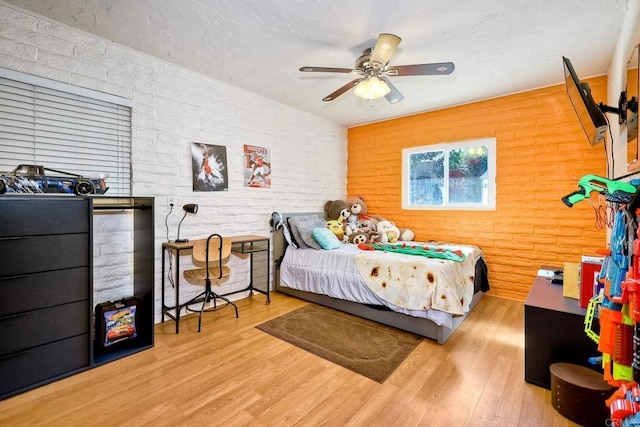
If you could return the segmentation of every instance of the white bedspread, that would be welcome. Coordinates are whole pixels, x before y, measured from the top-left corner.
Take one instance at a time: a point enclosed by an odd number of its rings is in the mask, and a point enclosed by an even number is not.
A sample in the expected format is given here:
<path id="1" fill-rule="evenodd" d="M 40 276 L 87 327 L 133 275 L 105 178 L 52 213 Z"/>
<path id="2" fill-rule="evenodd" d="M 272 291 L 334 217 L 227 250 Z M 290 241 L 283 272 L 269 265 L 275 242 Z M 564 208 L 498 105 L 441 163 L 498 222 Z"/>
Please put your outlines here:
<path id="1" fill-rule="evenodd" d="M 388 306 L 392 310 L 416 317 L 427 318 L 439 325 L 450 326 L 452 314 L 463 314 L 457 312 L 449 313 L 436 309 L 436 305 L 428 304 L 421 304 L 417 310 L 414 306 L 408 307 L 401 307 L 377 295 L 367 284 L 358 268 L 355 255 L 360 254 L 372 253 L 372 251 L 362 251 L 355 245 L 346 244 L 334 250 L 297 249 L 289 247 L 286 252 L 280 270 L 280 281 L 282 286 L 359 303 Z M 409 255 L 399 255 L 404 258 L 409 257 L 415 262 L 428 263 L 435 261 L 442 265 L 451 265 L 450 270 L 461 268 L 460 263 L 449 261 L 442 264 L 441 260 Z M 475 263 L 481 254 L 480 249 L 473 247 L 456 245 L 454 249 L 462 249 L 468 256 L 468 261 L 475 269 Z M 460 310 L 466 312 L 473 293 L 473 280 L 469 283 L 461 284 L 453 287 L 463 286 L 465 296 L 470 295 L 466 304 Z M 374 257 L 399 254 L 382 253 L 382 255 L 369 255 Z M 439 282 L 446 283 L 446 279 L 443 275 Z"/>

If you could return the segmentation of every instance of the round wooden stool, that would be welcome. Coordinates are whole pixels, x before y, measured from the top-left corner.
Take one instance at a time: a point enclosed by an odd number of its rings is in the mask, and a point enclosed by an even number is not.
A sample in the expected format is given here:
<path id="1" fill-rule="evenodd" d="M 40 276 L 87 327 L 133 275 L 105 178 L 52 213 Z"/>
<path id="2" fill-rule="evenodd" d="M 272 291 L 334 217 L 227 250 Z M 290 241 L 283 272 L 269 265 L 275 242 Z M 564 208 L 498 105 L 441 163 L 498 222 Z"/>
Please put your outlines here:
<path id="1" fill-rule="evenodd" d="M 610 418 L 610 412 L 604 401 L 616 390 L 603 379 L 602 374 L 585 367 L 568 363 L 555 363 L 550 366 L 551 380 L 551 398 L 553 407 L 562 415 L 574 422 L 586 426 L 604 426 L 606 421 Z"/>

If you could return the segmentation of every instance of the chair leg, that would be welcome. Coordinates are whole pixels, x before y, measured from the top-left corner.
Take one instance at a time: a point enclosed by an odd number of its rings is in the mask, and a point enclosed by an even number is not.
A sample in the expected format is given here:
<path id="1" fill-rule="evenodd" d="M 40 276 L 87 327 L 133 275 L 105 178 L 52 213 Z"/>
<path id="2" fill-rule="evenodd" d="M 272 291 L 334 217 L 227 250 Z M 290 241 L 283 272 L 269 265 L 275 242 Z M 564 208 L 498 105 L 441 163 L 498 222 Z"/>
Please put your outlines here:
<path id="1" fill-rule="evenodd" d="M 205 311 L 206 303 L 212 300 L 214 305 L 213 311 L 217 311 L 217 304 L 216 300 L 219 299 L 223 300 L 226 304 L 234 307 L 235 313 L 236 318 L 239 318 L 239 313 L 237 305 L 227 298 L 219 295 L 212 291 L 208 291 L 204 296 L 202 305 L 199 313 L 198 328 L 198 332 L 201 332 L 201 325 L 202 315 Z"/>
<path id="2" fill-rule="evenodd" d="M 201 309 L 199 313 L 198 326 L 198 332 L 201 332 L 201 325 L 202 315 L 205 309 L 206 304 L 210 298 L 209 292 L 205 292 Z"/>
<path id="3" fill-rule="evenodd" d="M 217 294 L 211 290 L 205 290 L 205 291 L 192 298 L 180 306 L 183 307 L 188 311 L 194 312 L 199 311 L 198 328 L 198 332 L 201 332 L 202 316 L 206 309 L 206 304 L 213 300 L 213 311 L 218 310 L 217 303 L 216 299 L 220 299 L 228 305 L 234 306 L 235 314 L 236 318 L 239 318 L 239 313 L 237 305 L 227 298 L 223 296 Z M 190 310 L 188 306 L 200 302 L 202 299 L 202 304 L 199 310 Z"/>
<path id="4" fill-rule="evenodd" d="M 202 292 L 181 305 L 181 307 L 186 307 L 195 303 L 199 302 L 199 299 L 205 297 L 206 293 L 206 291 L 204 291 Z M 193 311 L 195 310 L 190 310 Z"/>
<path id="5" fill-rule="evenodd" d="M 239 318 L 237 305 L 227 298 L 214 293 L 215 292 L 212 292 L 214 299 L 214 305 L 215 303 L 215 299 L 218 298 L 224 301 L 229 305 L 233 306 L 235 310 L 236 318 Z"/>

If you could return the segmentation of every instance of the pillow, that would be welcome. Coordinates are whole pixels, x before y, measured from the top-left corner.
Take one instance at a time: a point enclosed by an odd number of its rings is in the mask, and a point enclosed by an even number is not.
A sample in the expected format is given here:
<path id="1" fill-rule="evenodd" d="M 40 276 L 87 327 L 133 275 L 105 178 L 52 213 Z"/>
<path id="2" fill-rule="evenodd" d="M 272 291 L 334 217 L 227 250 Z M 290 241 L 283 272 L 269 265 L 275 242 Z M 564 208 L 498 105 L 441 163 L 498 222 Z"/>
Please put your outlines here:
<path id="1" fill-rule="evenodd" d="M 323 249 L 327 250 L 339 248 L 341 245 L 341 243 L 335 234 L 325 226 L 326 227 L 318 227 L 313 230 L 313 235 L 315 239 L 320 245 Z"/>
<path id="2" fill-rule="evenodd" d="M 310 246 L 304 242 L 300 233 L 298 229 L 298 223 L 315 219 L 319 219 L 317 215 L 303 215 L 299 216 L 292 216 L 287 219 L 289 225 L 289 229 L 294 244 L 299 248 L 309 248 Z"/>
<path id="3" fill-rule="evenodd" d="M 302 239 L 306 245 L 314 249 L 321 250 L 322 246 L 318 243 L 314 237 L 314 228 L 325 227 L 326 229 L 326 223 L 323 219 L 317 218 L 311 220 L 299 222 L 298 225 L 298 230 Z"/>

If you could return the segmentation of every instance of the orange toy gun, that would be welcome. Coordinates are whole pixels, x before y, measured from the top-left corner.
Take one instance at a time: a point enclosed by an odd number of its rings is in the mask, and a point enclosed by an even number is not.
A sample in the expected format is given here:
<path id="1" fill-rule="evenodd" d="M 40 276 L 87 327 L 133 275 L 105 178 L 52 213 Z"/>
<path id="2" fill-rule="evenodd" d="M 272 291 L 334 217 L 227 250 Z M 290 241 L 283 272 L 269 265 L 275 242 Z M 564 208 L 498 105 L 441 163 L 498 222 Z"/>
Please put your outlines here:
<path id="1" fill-rule="evenodd" d="M 606 405 L 610 408 L 611 417 L 614 426 L 621 427 L 624 423 L 630 425 L 637 425 L 640 420 L 638 412 L 640 411 L 640 390 L 637 383 L 631 382 L 622 385 L 606 402 Z M 633 419 L 628 418 L 633 416 Z"/>

